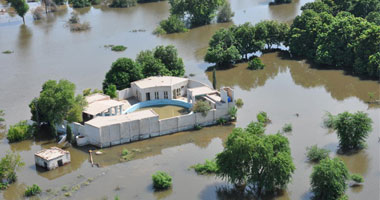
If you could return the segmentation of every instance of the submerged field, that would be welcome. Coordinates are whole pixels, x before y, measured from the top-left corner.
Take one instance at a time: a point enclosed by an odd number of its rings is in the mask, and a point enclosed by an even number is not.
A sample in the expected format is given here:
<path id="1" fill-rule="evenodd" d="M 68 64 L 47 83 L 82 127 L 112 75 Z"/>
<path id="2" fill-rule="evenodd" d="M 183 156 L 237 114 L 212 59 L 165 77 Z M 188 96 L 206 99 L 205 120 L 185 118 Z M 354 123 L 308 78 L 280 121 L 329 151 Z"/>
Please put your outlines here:
<path id="1" fill-rule="evenodd" d="M 69 148 L 73 160 L 70 164 L 53 171 L 45 172 L 35 167 L 33 154 L 40 149 L 55 145 L 55 141 L 26 141 L 10 144 L 3 138 L 0 144 L 1 157 L 9 150 L 19 152 L 26 164 L 18 173 L 18 181 L 0 194 L 3 199 L 18 199 L 22 198 L 25 187 L 37 183 L 44 191 L 41 198 L 101 199 L 105 197 L 112 200 L 116 194 L 122 199 L 230 199 L 234 197 L 218 189 L 228 186 L 226 182 L 211 176 L 200 176 L 188 168 L 192 165 L 212 158 L 223 149 L 223 142 L 234 127 L 243 127 L 256 118 L 256 114 L 261 111 L 267 112 L 272 123 L 267 126 L 266 134 L 277 133 L 285 123 L 292 123 L 293 132 L 285 134 L 289 139 L 296 170 L 291 183 L 284 193 L 269 199 L 310 199 L 311 195 L 309 181 L 312 165 L 306 161 L 306 147 L 316 144 L 332 151 L 332 155 L 342 158 L 351 172 L 363 175 L 365 181 L 362 187 L 348 188 L 346 192 L 350 199 L 378 199 L 380 182 L 378 134 L 380 130 L 379 119 L 380 107 L 370 103 L 368 93 L 372 92 L 378 98 L 380 86 L 377 81 L 361 80 L 334 69 L 320 69 L 303 60 L 291 60 L 284 53 L 274 52 L 264 54 L 260 57 L 266 66 L 263 70 L 255 71 L 248 70 L 246 63 L 239 64 L 233 69 L 216 71 L 217 87 L 227 86 L 235 88 L 235 98 L 243 98 L 244 106 L 238 111 L 236 124 L 228 126 L 216 126 L 204 128 L 198 131 L 189 131 L 104 149 L 102 155 L 94 155 L 94 160 L 99 166 L 90 166 L 88 148 Z M 113 61 L 120 57 L 129 57 L 134 59 L 138 52 L 160 45 L 172 44 L 178 48 L 179 56 L 183 58 L 187 75 L 196 74 L 192 78 L 211 85 L 212 73 L 205 70 L 211 65 L 203 61 L 210 37 L 219 28 L 246 22 L 258 23 L 260 20 L 271 19 L 290 22 L 300 13 L 300 6 L 309 1 L 295 0 L 290 4 L 268 7 L 268 1 L 248 0 L 231 0 L 231 5 L 235 15 L 233 23 L 213 24 L 196 28 L 184 33 L 157 37 L 151 33 L 159 22 L 170 14 L 168 2 L 147 3 L 124 9 L 113 9 L 102 6 L 78 9 L 81 19 L 90 23 L 91 30 L 74 34 L 64 25 L 70 16 L 71 8 L 55 13 L 50 13 L 48 18 L 35 23 L 29 13 L 26 17 L 26 26 L 22 25 L 21 18 L 6 14 L 0 15 L 0 51 L 11 50 L 13 54 L 0 54 L 0 109 L 5 109 L 7 126 L 22 120 L 30 118 L 28 104 L 39 93 L 42 83 L 49 79 L 67 79 L 76 84 L 78 93 L 87 88 L 100 88 L 105 75 Z M 336 155 L 338 140 L 336 134 L 322 127 L 322 118 L 327 111 L 335 114 L 345 111 L 365 111 L 373 120 L 373 130 L 367 140 L 367 148 L 360 152 L 349 156 Z M 164 192 L 154 192 L 152 188 L 151 174 L 158 170 L 167 171 L 173 178 L 173 188 Z M 119 44 L 129 47 L 123 52 L 114 52 L 103 46 L 109 44 Z M 122 149 L 127 149 L 134 153 L 127 161 L 121 158 Z"/>

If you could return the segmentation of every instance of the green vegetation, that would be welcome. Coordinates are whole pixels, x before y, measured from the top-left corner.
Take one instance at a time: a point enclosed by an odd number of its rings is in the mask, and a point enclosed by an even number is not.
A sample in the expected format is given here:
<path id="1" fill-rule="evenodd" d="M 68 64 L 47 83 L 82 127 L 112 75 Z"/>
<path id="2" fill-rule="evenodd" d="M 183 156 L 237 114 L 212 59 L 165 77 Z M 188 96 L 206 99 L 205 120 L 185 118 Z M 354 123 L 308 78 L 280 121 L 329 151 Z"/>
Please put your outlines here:
<path id="1" fill-rule="evenodd" d="M 117 86 L 115 87 L 119 90 L 129 87 L 131 82 L 139 80 L 143 78 L 143 73 L 142 75 L 141 67 L 139 64 L 128 58 L 120 58 L 113 62 L 111 68 L 106 74 L 105 80 L 103 82 L 103 91 L 107 91 L 105 90 L 112 84 Z"/>
<path id="2" fill-rule="evenodd" d="M 78 13 L 74 11 L 74 12 L 71 13 L 71 16 L 68 21 L 68 26 L 69 26 L 71 31 L 82 31 L 90 29 L 90 26 L 88 22 L 81 23 L 80 20 Z"/>
<path id="3" fill-rule="evenodd" d="M 337 131 L 339 139 L 339 144 L 341 151 L 346 152 L 352 150 L 357 150 L 365 146 L 365 140 L 368 136 L 369 133 L 372 129 L 372 120 L 368 116 L 368 114 L 359 111 L 353 114 L 347 112 L 341 113 L 337 115 L 336 124 L 335 122 L 334 127 Z"/>
<path id="4" fill-rule="evenodd" d="M 153 187 L 157 190 L 161 190 L 168 189 L 172 184 L 172 177 L 165 172 L 159 171 L 156 172 L 156 173 L 152 175 Z"/>
<path id="5" fill-rule="evenodd" d="M 11 6 L 12 7 L 13 7 L 18 15 L 23 18 L 23 22 L 25 25 L 25 19 L 24 17 L 27 12 L 29 9 L 29 7 L 26 1 L 27 0 L 11 0 L 9 1 Z"/>
<path id="6" fill-rule="evenodd" d="M 5 121 L 4 116 L 5 116 L 5 112 L 4 111 L 0 109 L 0 124 L 4 122 Z"/>
<path id="7" fill-rule="evenodd" d="M 307 152 L 307 154 L 306 154 L 309 161 L 314 162 L 319 162 L 321 160 L 329 157 L 329 153 L 330 151 L 326 149 L 320 148 L 319 149 L 317 145 L 312 145 L 314 146 L 308 147 L 306 148 Z"/>
<path id="8" fill-rule="evenodd" d="M 194 105 L 193 110 L 195 113 L 202 113 L 203 116 L 206 116 L 209 110 L 211 110 L 211 107 L 208 102 L 201 100 L 197 101 Z"/>
<path id="9" fill-rule="evenodd" d="M 136 62 L 140 65 L 142 69 L 142 73 L 144 77 L 157 76 L 183 76 L 185 72 L 182 58 L 178 57 L 178 53 L 176 48 L 172 44 L 167 46 L 158 46 L 150 52 L 150 50 L 142 51 L 137 55 Z"/>
<path id="10" fill-rule="evenodd" d="M 217 124 L 222 125 L 228 124 L 227 123 L 227 119 L 223 118 L 219 118 L 217 121 Z"/>
<path id="11" fill-rule="evenodd" d="M 228 67 L 235 63 L 243 58 L 248 60 L 248 55 L 264 49 L 265 43 L 268 49 L 272 48 L 274 44 L 275 46 L 285 42 L 290 27 L 284 23 L 279 23 L 275 21 L 263 21 L 253 26 L 249 22 L 238 26 L 232 26 L 227 29 L 220 29 L 213 35 L 209 43 L 209 47 L 205 57 L 205 61 L 211 63 L 216 63 L 216 67 Z"/>
<path id="12" fill-rule="evenodd" d="M 117 46 L 112 46 L 111 50 L 114 51 L 119 51 L 117 52 L 124 51 L 128 48 L 122 45 L 115 45 Z"/>
<path id="13" fill-rule="evenodd" d="M 318 164 L 313 167 L 313 171 L 311 175 L 311 188 L 315 199 L 333 200 L 341 198 L 344 194 L 347 187 L 347 183 L 346 182 L 349 178 L 349 174 L 347 169 L 343 161 L 338 158 L 331 159 L 328 158 L 321 160 L 319 164 Z"/>
<path id="14" fill-rule="evenodd" d="M 218 13 L 217 16 L 217 22 L 219 23 L 223 23 L 232 21 L 232 17 L 234 16 L 234 12 L 232 12 L 230 2 L 226 0 L 222 6 L 222 7 Z"/>
<path id="15" fill-rule="evenodd" d="M 26 120 L 22 121 L 21 121 L 10 127 L 8 131 L 7 138 L 10 143 L 17 142 L 28 139 L 30 139 L 32 136 L 33 138 L 34 130 L 33 126 L 29 125 L 28 125 Z"/>
<path id="16" fill-rule="evenodd" d="M 226 140 L 223 152 L 219 153 L 216 158 L 216 163 L 218 167 L 218 176 L 237 186 L 242 186 L 243 188 L 247 185 L 250 185 L 249 189 L 258 197 L 264 194 L 274 193 L 276 190 L 285 188 L 291 179 L 291 176 L 295 169 L 292 159 L 288 139 L 280 134 L 268 135 L 264 135 L 261 123 L 256 122 L 244 129 L 240 128 L 235 128 Z"/>
<path id="17" fill-rule="evenodd" d="M 228 113 L 231 121 L 232 119 L 232 121 L 236 120 L 237 116 L 237 111 L 238 111 L 236 107 L 234 106 L 235 107 L 231 107 L 228 111 Z"/>
<path id="18" fill-rule="evenodd" d="M 31 186 L 27 187 L 27 188 L 24 194 L 27 197 L 34 196 L 42 192 L 40 187 L 38 185 L 34 184 Z"/>
<path id="19" fill-rule="evenodd" d="M 25 164 L 22 160 L 20 155 L 15 153 L 9 152 L 7 152 L 5 156 L 1 158 L 0 163 L 0 176 L 1 188 L 3 189 L 7 188 L 8 184 L 10 184 L 16 181 L 17 177 L 15 172 L 25 165 Z"/>
<path id="20" fill-rule="evenodd" d="M 201 164 L 199 163 L 195 165 L 191 166 L 198 174 L 216 174 L 218 171 L 218 167 L 215 161 L 216 160 L 211 160 L 211 161 L 206 159 L 204 164 Z"/>
<path id="21" fill-rule="evenodd" d="M 269 123 L 271 123 L 271 121 L 267 115 L 267 113 L 263 111 L 262 111 L 258 113 L 256 117 L 258 122 L 263 123 L 265 125 Z"/>
<path id="22" fill-rule="evenodd" d="M 201 125 L 197 124 L 194 125 L 194 130 L 199 130 L 203 128 Z"/>
<path id="23" fill-rule="evenodd" d="M 244 104 L 243 100 L 240 98 L 238 98 L 235 103 L 238 108 L 241 108 Z"/>
<path id="24" fill-rule="evenodd" d="M 81 8 L 91 6 L 91 2 L 88 0 L 69 0 L 69 3 L 72 4 L 73 7 L 76 8 Z"/>
<path id="25" fill-rule="evenodd" d="M 110 84 L 106 89 L 104 92 L 105 94 L 110 96 L 111 98 L 115 98 L 119 95 L 117 95 L 117 90 L 115 85 L 114 84 Z"/>
<path id="26" fill-rule="evenodd" d="M 175 15 L 170 15 L 168 19 L 164 20 L 161 21 L 159 27 L 155 30 L 155 34 L 164 34 L 177 33 L 184 32 L 188 31 L 184 23 L 180 18 L 179 16 Z"/>
<path id="27" fill-rule="evenodd" d="M 57 5 L 62 5 L 66 4 L 67 1 L 65 0 L 53 0 L 53 2 Z"/>
<path id="28" fill-rule="evenodd" d="M 29 105 L 32 116 L 32 120 L 36 122 L 38 127 L 44 124 L 48 125 L 51 130 L 51 134 L 56 137 L 56 131 L 55 126 L 62 123 L 65 119 L 69 122 L 82 122 L 82 112 L 87 103 L 82 95 L 75 96 L 75 84 L 71 83 L 70 81 L 64 80 L 57 81 L 53 80 L 49 80 L 43 84 L 42 89 L 38 98 L 34 98 Z"/>
<path id="29" fill-rule="evenodd" d="M 320 0 L 315 2 L 307 3 L 301 8 L 303 11 L 301 15 L 296 17 L 291 27 L 287 44 L 292 55 L 294 56 L 305 57 L 323 66 L 332 66 L 350 70 L 357 75 L 363 75 L 376 78 L 379 77 L 379 56 L 377 56 L 380 50 L 380 26 L 374 23 L 368 22 L 365 18 L 370 14 L 369 18 L 376 17 L 370 12 L 378 12 L 380 6 L 380 2 L 375 0 L 361 1 L 350 0 L 346 1 L 338 1 Z"/>
<path id="30" fill-rule="evenodd" d="M 88 89 L 84 89 L 82 92 L 83 97 L 84 96 L 88 96 L 92 94 L 99 93 L 103 93 L 103 91 L 98 89 L 93 89 L 93 90 L 90 88 L 86 88 Z"/>
<path id="31" fill-rule="evenodd" d="M 337 117 L 333 115 L 329 112 L 326 112 L 324 119 L 323 118 L 323 123 L 324 127 L 333 129 L 334 127 L 335 122 L 336 124 Z"/>
<path id="32" fill-rule="evenodd" d="M 14 53 L 14 52 L 10 50 L 6 50 L 1 53 L 5 54 L 9 54 Z"/>
<path id="33" fill-rule="evenodd" d="M 291 3 L 292 0 L 274 0 L 274 2 L 270 2 L 269 5 L 276 5 L 288 3 Z"/>
<path id="34" fill-rule="evenodd" d="M 123 160 L 127 161 L 131 159 L 133 155 L 133 153 L 129 151 L 129 150 L 124 148 L 121 153 L 121 156 Z"/>
<path id="35" fill-rule="evenodd" d="M 68 124 L 66 127 L 66 141 L 70 142 L 68 143 L 73 143 L 74 141 L 74 137 L 70 126 Z"/>
<path id="36" fill-rule="evenodd" d="M 112 0 L 112 3 L 108 6 L 115 8 L 123 8 L 135 6 L 137 3 L 137 1 L 135 0 Z"/>
<path id="37" fill-rule="evenodd" d="M 264 65 L 259 57 L 254 57 L 253 59 L 248 62 L 248 69 L 255 70 L 264 69 L 265 65 Z"/>
<path id="38" fill-rule="evenodd" d="M 357 174 L 351 174 L 350 179 L 351 177 L 351 181 L 352 179 L 356 184 L 360 184 L 360 183 L 364 182 L 364 179 L 361 175 Z"/>
<path id="39" fill-rule="evenodd" d="M 290 124 L 285 124 L 282 129 L 283 132 L 287 133 L 292 131 L 292 124 L 288 123 Z"/>
<path id="40" fill-rule="evenodd" d="M 213 74 L 212 75 L 213 81 L 212 79 L 213 83 L 212 81 L 213 86 L 213 90 L 214 88 L 216 91 L 217 87 L 216 89 L 217 85 L 216 73 L 216 69 L 214 66 L 213 70 Z"/>

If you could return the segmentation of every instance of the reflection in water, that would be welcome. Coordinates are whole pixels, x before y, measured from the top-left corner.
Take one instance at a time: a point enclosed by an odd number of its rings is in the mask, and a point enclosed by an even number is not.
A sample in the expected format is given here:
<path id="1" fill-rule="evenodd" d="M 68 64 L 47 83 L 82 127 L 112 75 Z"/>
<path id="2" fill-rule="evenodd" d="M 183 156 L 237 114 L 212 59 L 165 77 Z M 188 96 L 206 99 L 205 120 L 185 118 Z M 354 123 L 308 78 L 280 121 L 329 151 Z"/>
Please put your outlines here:
<path id="1" fill-rule="evenodd" d="M 164 199 L 171 195 L 173 192 L 173 188 L 175 186 L 170 187 L 169 189 L 161 191 L 154 191 L 152 190 L 154 189 L 149 189 L 153 191 L 153 196 L 154 194 L 155 199 L 158 200 Z M 152 188 L 153 186 L 154 185 L 149 185 L 149 188 Z"/>
<path id="2" fill-rule="evenodd" d="M 26 185 L 22 183 L 20 185 L 19 181 L 18 181 L 14 183 L 9 185 L 9 187 L 5 190 L 3 192 L 2 190 L 4 199 L 11 200 L 16 200 L 23 199 L 24 197 L 24 193 L 27 186 Z"/>
<path id="3" fill-rule="evenodd" d="M 269 13 L 271 17 L 271 19 L 275 20 L 282 21 L 289 23 L 291 23 L 293 19 L 297 16 L 299 10 L 300 4 L 299 5 L 299 0 L 293 0 L 291 4 L 285 4 L 275 5 L 269 6 Z"/>
<path id="4" fill-rule="evenodd" d="M 338 157 L 342 159 L 346 165 L 350 173 L 357 173 L 364 176 L 367 174 L 367 171 L 370 164 L 370 161 L 368 157 L 368 153 L 364 150 L 361 150 L 360 152 L 350 155 L 338 155 Z"/>
<path id="5" fill-rule="evenodd" d="M 101 166 L 106 166 L 115 164 L 125 161 L 121 159 L 121 153 L 123 149 L 127 149 L 133 153 L 132 160 L 140 159 L 157 155 L 162 153 L 162 150 L 171 147 L 179 146 L 188 143 L 192 143 L 201 148 L 205 148 L 208 146 L 212 139 L 218 137 L 224 141 L 227 136 L 232 130 L 234 127 L 234 125 L 225 126 L 205 127 L 203 129 L 196 131 L 187 131 L 176 133 L 171 135 L 163 136 L 145 140 L 122 145 L 115 146 L 110 148 L 103 149 L 103 155 L 94 155 L 94 163 L 98 163 Z"/>
<path id="6" fill-rule="evenodd" d="M 32 32 L 30 28 L 26 25 L 22 24 L 19 29 L 18 43 L 18 47 L 23 54 L 25 54 L 29 53 L 29 48 L 32 37 Z"/>

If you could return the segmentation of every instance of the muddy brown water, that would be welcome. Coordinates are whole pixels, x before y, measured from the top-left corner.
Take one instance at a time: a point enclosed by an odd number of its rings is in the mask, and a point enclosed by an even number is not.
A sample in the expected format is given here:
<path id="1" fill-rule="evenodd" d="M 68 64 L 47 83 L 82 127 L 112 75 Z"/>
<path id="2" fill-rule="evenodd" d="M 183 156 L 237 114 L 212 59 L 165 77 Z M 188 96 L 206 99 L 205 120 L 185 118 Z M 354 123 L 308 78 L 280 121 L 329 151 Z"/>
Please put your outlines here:
<path id="1" fill-rule="evenodd" d="M 164 105 L 166 106 L 155 106 L 147 107 L 139 109 L 137 110 L 147 110 L 151 109 L 156 113 L 159 115 L 159 119 L 164 119 L 173 117 L 189 113 L 189 110 L 185 108 L 178 106 L 168 105 Z"/>
<path id="2" fill-rule="evenodd" d="M 198 131 L 189 131 L 105 149 L 102 155 L 94 155 L 94 160 L 100 167 L 90 166 L 88 148 L 67 148 L 71 152 L 72 162 L 54 171 L 46 172 L 35 167 L 33 154 L 41 149 L 55 145 L 55 141 L 25 141 L 9 145 L 6 139 L 0 141 L 0 154 L 4 155 L 6 151 L 19 152 L 26 164 L 18 173 L 18 181 L 6 190 L 1 192 L 1 199 L 21 199 L 27 185 L 38 184 L 44 189 L 41 199 L 105 199 L 113 199 L 116 194 L 122 199 L 221 199 L 242 198 L 217 191 L 229 184 L 212 176 L 198 176 L 194 171 L 187 169 L 192 165 L 212 158 L 223 149 L 223 142 L 234 127 L 243 127 L 253 120 L 259 111 L 266 111 L 273 123 L 267 126 L 267 134 L 278 132 L 286 122 L 293 124 L 293 131 L 287 135 L 289 139 L 296 168 L 293 178 L 286 191 L 272 199 L 311 199 L 309 180 L 313 164 L 306 162 L 305 147 L 317 144 L 332 151 L 331 156 L 336 156 L 338 141 L 335 133 L 322 127 L 322 118 L 327 110 L 335 114 L 345 111 L 365 111 L 373 120 L 373 130 L 367 140 L 367 148 L 359 153 L 348 156 L 341 156 L 351 172 L 363 175 L 365 180 L 362 187 L 346 189 L 349 199 L 379 199 L 379 181 L 380 177 L 379 162 L 379 106 L 369 103 L 368 93 L 373 92 L 379 98 L 379 83 L 350 76 L 339 70 L 320 70 L 301 60 L 291 60 L 277 52 L 260 55 L 267 68 L 257 71 L 250 71 L 244 62 L 231 69 L 217 71 L 217 85 L 233 87 L 237 98 L 243 98 L 244 106 L 238 110 L 238 118 L 235 125 L 206 127 Z M 111 63 L 121 56 L 133 58 L 142 50 L 151 49 L 158 45 L 175 45 L 186 66 L 186 74 L 195 73 L 194 79 L 211 84 L 212 73 L 205 72 L 210 65 L 203 61 L 209 40 L 213 33 L 220 28 L 249 21 L 254 23 L 267 19 L 273 19 L 289 23 L 300 13 L 300 8 L 307 0 L 295 0 L 290 4 L 268 7 L 268 1 L 246 0 L 230 0 L 235 14 L 232 23 L 214 24 L 193 29 L 186 33 L 169 35 L 158 37 L 151 34 L 158 23 L 169 15 L 169 6 L 167 2 L 140 4 L 135 7 L 123 9 L 115 9 L 99 6 L 77 10 L 80 14 L 81 20 L 90 22 L 91 30 L 78 33 L 70 32 L 66 25 L 72 8 L 67 7 L 58 13 L 51 13 L 42 21 L 33 21 L 29 12 L 26 17 L 26 26 L 22 25 L 21 19 L 13 14 L 0 14 L 0 51 L 13 50 L 14 54 L 0 54 L 0 109 L 5 109 L 7 126 L 30 117 L 28 103 L 40 92 L 42 83 L 49 79 L 68 79 L 76 84 L 78 93 L 86 88 L 99 88 Z M 167 171 L 173 178 L 173 188 L 164 192 L 154 192 L 151 184 L 151 175 L 157 170 Z M 128 47 L 127 51 L 118 53 L 103 47 L 109 44 L 120 44 Z M 133 152 L 131 161 L 121 160 L 121 151 L 125 148 Z M 31 3 L 30 7 L 35 7 L 39 3 Z M 6 6 L 2 0 L 0 8 Z"/>

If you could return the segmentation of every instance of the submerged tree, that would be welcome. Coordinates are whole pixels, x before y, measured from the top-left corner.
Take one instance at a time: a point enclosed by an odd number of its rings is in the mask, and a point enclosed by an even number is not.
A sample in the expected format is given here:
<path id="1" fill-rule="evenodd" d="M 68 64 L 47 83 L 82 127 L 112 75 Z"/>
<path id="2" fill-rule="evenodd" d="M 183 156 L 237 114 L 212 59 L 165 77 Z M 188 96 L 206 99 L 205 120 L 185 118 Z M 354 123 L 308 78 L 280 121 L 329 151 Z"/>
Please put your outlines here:
<path id="1" fill-rule="evenodd" d="M 218 13 L 217 18 L 217 22 L 220 23 L 228 22 L 232 21 L 232 17 L 234 16 L 234 12 L 231 10 L 231 6 L 229 2 L 229 1 L 226 0 L 223 5 L 219 12 Z"/>
<path id="2" fill-rule="evenodd" d="M 27 12 L 29 9 L 29 7 L 26 1 L 27 0 L 11 0 L 10 3 L 11 3 L 11 7 L 13 7 L 16 11 L 19 16 L 22 17 L 23 21 L 24 25 L 25 23 L 25 19 L 24 17 Z"/>
<path id="3" fill-rule="evenodd" d="M 295 169 L 292 159 L 288 139 L 280 134 L 270 135 L 263 135 L 263 125 L 257 122 L 248 126 L 247 129 L 235 128 L 232 133 L 228 136 L 223 152 L 217 155 L 216 160 L 218 167 L 218 176 L 219 176 L 238 186 L 247 186 L 259 197 L 265 194 L 272 193 L 278 189 L 284 189 L 289 182 L 290 182 L 291 176 Z"/>
<path id="4" fill-rule="evenodd" d="M 214 66 L 213 71 L 213 89 L 216 89 L 217 82 L 216 77 L 216 69 Z"/>
<path id="5" fill-rule="evenodd" d="M 9 152 L 7 152 L 5 156 L 1 158 L 0 163 L 0 173 L 1 183 L 7 185 L 7 184 L 15 182 L 17 178 L 16 173 L 17 169 L 18 170 L 26 164 L 22 161 L 20 154 Z"/>

